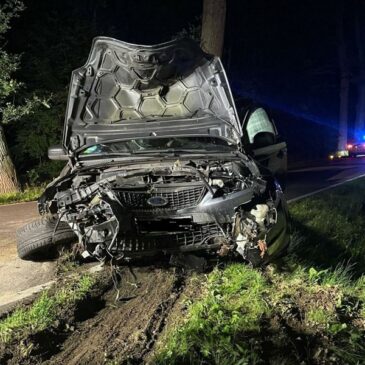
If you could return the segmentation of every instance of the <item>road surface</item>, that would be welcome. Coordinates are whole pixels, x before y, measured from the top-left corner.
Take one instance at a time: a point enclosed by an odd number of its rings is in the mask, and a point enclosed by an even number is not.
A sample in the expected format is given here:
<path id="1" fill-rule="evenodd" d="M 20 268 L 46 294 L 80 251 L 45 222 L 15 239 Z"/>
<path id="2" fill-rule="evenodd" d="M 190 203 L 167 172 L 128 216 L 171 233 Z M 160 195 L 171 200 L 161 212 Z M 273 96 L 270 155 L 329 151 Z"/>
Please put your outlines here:
<path id="1" fill-rule="evenodd" d="M 52 279 L 54 272 L 55 262 L 46 262 L 40 263 L 21 260 L 17 257 L 15 235 L 16 229 L 38 217 L 37 207 L 35 202 L 22 203 L 0 206 L 0 306 L 9 301 L 17 293 L 25 289 L 41 284 L 45 283 Z"/>
<path id="2" fill-rule="evenodd" d="M 17 259 L 15 237 L 15 232 L 17 228 L 38 217 L 36 206 L 36 202 L 29 202 L 4 206 L 0 206 L 0 306 L 5 303 L 18 292 L 28 288 L 42 284 L 52 280 L 54 274 L 55 262 L 34 263 Z M 286 194 L 288 200 L 307 194 L 361 175 L 365 174 L 365 158 L 363 159 L 349 159 L 332 162 L 325 166 L 293 170 L 288 173 L 288 180 Z"/>
<path id="3" fill-rule="evenodd" d="M 287 178 L 287 187 L 285 194 L 288 200 L 294 199 L 310 193 L 345 181 L 365 174 L 365 158 L 353 158 L 349 159 L 345 159 L 329 162 L 327 165 L 319 167 L 310 167 L 289 171 Z"/>

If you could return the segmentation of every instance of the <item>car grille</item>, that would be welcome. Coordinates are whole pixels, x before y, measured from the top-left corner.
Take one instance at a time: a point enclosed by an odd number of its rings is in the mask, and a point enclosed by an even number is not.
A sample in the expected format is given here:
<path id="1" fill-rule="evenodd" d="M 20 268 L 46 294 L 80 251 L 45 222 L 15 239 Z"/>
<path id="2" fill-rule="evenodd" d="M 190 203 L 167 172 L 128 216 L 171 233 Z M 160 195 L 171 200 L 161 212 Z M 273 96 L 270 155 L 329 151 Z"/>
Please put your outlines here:
<path id="1" fill-rule="evenodd" d="M 204 195 L 205 191 L 205 187 L 200 185 L 199 186 L 170 189 L 157 189 L 152 193 L 144 191 L 141 192 L 137 191 L 120 191 L 119 194 L 120 200 L 123 206 L 135 210 L 158 210 L 165 209 L 176 210 L 195 206 L 200 202 Z M 162 206 L 151 206 L 148 202 L 148 200 L 153 197 L 160 197 L 165 198 L 166 204 Z"/>
<path id="2" fill-rule="evenodd" d="M 208 224 L 200 225 L 190 231 L 171 234 L 164 234 L 140 236 L 126 237 L 122 240 L 121 247 L 121 251 L 144 251 L 170 249 L 180 247 L 197 245 L 198 246 L 206 242 L 210 237 L 223 236 L 223 233 L 216 223 L 209 223 Z"/>

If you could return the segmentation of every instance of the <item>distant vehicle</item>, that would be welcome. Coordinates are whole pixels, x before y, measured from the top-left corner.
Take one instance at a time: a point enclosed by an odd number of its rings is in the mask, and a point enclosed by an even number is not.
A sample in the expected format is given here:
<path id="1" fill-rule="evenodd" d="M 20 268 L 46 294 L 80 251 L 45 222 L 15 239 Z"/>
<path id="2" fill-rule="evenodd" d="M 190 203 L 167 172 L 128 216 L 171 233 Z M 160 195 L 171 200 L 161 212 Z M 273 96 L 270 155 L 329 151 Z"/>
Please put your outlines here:
<path id="1" fill-rule="evenodd" d="M 364 156 L 365 158 L 365 142 L 359 142 L 357 143 L 351 143 L 347 144 L 346 149 L 347 150 L 336 151 L 329 154 L 328 157 L 331 160 L 333 160 L 345 158 L 351 158 Z"/>
<path id="2" fill-rule="evenodd" d="M 44 217 L 18 230 L 18 255 L 24 259 L 33 258 L 53 247 L 78 239 L 84 257 L 91 256 L 100 260 L 111 259 L 128 262 L 135 257 L 151 256 L 157 253 L 171 254 L 191 252 L 206 252 L 221 256 L 239 254 L 245 261 L 255 265 L 266 262 L 284 252 L 289 243 L 289 230 L 287 206 L 280 184 L 287 167 L 286 143 L 280 140 L 276 127 L 263 108 L 258 108 L 248 111 L 243 119 L 239 119 L 226 75 L 219 58 L 205 54 L 193 41 L 183 40 L 152 46 L 133 45 L 110 38 L 95 38 L 87 64 L 73 72 L 67 106 L 62 146 L 50 147 L 49 158 L 68 162 L 60 176 L 48 185 L 38 202 L 39 212 Z"/>
<path id="3" fill-rule="evenodd" d="M 335 160 L 344 158 L 348 158 L 349 157 L 349 153 L 348 150 L 343 150 L 341 151 L 336 151 L 329 154 L 328 157 L 331 160 Z"/>
<path id="4" fill-rule="evenodd" d="M 355 143 L 353 144 L 348 144 L 347 147 L 349 157 L 354 157 L 365 156 L 365 143 Z"/>

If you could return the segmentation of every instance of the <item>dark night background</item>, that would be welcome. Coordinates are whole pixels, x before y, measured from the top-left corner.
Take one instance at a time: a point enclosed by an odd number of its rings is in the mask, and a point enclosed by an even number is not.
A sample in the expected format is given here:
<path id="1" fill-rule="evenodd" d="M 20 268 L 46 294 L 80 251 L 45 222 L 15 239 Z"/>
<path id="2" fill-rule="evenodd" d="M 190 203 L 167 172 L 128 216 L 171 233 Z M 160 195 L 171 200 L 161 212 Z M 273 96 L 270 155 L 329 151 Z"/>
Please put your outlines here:
<path id="1" fill-rule="evenodd" d="M 328 152 L 336 149 L 339 102 L 339 81 L 336 23 L 337 19 L 337 2 L 328 0 L 279 1 L 261 0 L 250 1 L 227 0 L 227 11 L 223 59 L 233 91 L 240 104 L 247 99 L 263 104 L 271 110 L 280 132 L 287 139 L 290 161 L 325 157 Z M 33 116 L 8 128 L 8 142 L 13 153 L 18 170 L 30 179 L 47 178 L 52 172 L 46 158 L 47 145 L 60 141 L 68 83 L 72 70 L 80 66 L 86 61 L 93 37 L 100 35 L 109 36 L 133 43 L 151 44 L 170 40 L 184 29 L 200 27 L 203 1 L 141 0 L 81 0 L 75 1 L 25 0 L 26 10 L 12 22 L 12 30 L 8 33 L 7 51 L 22 54 L 21 68 L 15 76 L 26 84 L 27 91 L 46 96 L 52 94 L 51 109 L 38 112 Z M 345 1 L 345 34 L 351 70 L 356 73 L 358 66 L 355 59 L 354 30 L 352 24 L 357 14 L 363 22 L 362 5 L 355 1 Z M 350 95 L 350 123 L 353 122 L 356 99 L 356 89 L 352 84 Z"/>

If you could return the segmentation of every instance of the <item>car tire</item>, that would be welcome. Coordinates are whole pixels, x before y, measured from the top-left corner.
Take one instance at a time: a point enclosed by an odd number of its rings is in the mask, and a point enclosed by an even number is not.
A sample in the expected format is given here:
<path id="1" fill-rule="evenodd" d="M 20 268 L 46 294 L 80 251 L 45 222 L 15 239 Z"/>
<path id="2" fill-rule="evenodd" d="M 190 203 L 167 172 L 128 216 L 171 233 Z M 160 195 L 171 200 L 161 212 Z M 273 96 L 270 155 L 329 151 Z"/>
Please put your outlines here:
<path id="1" fill-rule="evenodd" d="M 57 216 L 44 216 L 22 227 L 17 230 L 17 247 L 18 255 L 21 259 L 28 260 L 42 260 L 56 257 L 58 247 L 70 244 L 77 240 L 77 236 L 66 222 L 61 221 L 57 224 Z M 54 231 L 56 227 L 57 226 L 56 232 Z"/>

